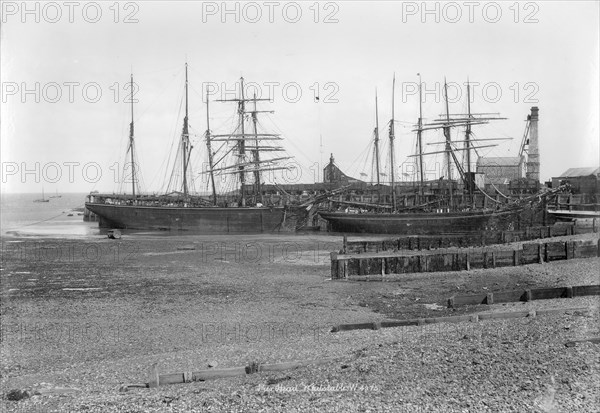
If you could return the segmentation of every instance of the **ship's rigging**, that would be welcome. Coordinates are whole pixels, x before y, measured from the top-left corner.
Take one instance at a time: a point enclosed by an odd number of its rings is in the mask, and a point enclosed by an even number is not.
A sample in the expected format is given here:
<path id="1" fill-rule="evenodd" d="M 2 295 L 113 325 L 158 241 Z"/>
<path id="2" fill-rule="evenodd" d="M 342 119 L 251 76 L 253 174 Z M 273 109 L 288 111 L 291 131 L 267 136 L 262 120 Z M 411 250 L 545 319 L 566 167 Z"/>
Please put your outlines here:
<path id="1" fill-rule="evenodd" d="M 419 78 L 419 107 L 417 123 L 411 131 L 416 133 L 416 153 L 408 155 L 407 159 L 415 159 L 414 164 L 409 163 L 418 183 L 418 193 L 423 196 L 427 192 L 428 178 L 424 159 L 429 156 L 436 155 L 444 155 L 444 164 L 438 180 L 446 186 L 446 197 L 439 196 L 440 203 L 448 201 L 450 207 L 453 203 L 452 199 L 458 181 L 453 177 L 457 174 L 461 184 L 457 187 L 462 187 L 472 207 L 474 208 L 474 192 L 481 189 L 477 187 L 475 180 L 475 174 L 472 168 L 473 162 L 473 153 L 479 156 L 479 150 L 498 146 L 488 141 L 508 140 L 513 138 L 477 138 L 473 132 L 472 126 L 488 124 L 493 121 L 506 119 L 495 113 L 473 113 L 471 109 L 471 89 L 470 84 L 467 80 L 467 96 L 466 113 L 450 113 L 447 83 L 444 79 L 444 113 L 436 119 L 426 122 L 423 113 L 423 103 L 421 75 L 417 74 Z M 389 131 L 388 138 L 388 166 L 385 170 L 390 174 L 382 173 L 380 165 L 380 154 L 383 149 L 379 138 L 377 93 L 376 92 L 375 107 L 375 126 L 373 133 L 371 156 L 371 176 L 370 183 L 380 188 L 382 183 L 393 187 L 397 187 L 394 145 L 397 138 L 396 126 L 399 122 L 394 115 L 394 99 L 392 93 L 392 116 L 388 125 Z M 443 140 L 438 142 L 425 142 L 426 135 L 437 131 L 442 132 Z M 397 210 L 396 191 L 391 191 L 391 198 L 389 202 L 393 210 Z M 452 130 L 464 129 L 464 138 L 452 139 Z M 431 145 L 442 145 L 444 147 L 425 152 L 424 147 Z M 410 174 L 402 173 L 399 180 L 404 181 L 403 177 Z M 394 90 L 395 82 L 395 75 L 391 86 Z M 368 177 L 366 173 L 360 173 L 361 177 Z M 383 183 L 380 178 L 387 178 Z M 462 152 L 462 159 L 458 158 Z"/>

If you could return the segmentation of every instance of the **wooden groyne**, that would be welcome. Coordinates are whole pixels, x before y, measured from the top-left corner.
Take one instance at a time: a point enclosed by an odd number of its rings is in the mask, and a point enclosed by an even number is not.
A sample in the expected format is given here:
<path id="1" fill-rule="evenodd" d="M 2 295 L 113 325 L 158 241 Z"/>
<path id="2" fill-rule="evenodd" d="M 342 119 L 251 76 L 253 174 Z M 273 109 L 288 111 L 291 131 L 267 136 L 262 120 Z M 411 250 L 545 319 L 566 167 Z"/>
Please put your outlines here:
<path id="1" fill-rule="evenodd" d="M 396 274 L 422 272 L 454 271 L 524 265 L 559 260 L 600 256 L 600 244 L 597 239 L 585 240 L 523 243 L 517 246 L 509 246 L 498 245 L 491 247 L 435 250 L 403 251 L 389 251 L 358 253 L 331 253 L 331 279 L 346 279 L 365 280 L 372 279 L 374 275 L 384 277 L 389 274 Z"/>
<path id="2" fill-rule="evenodd" d="M 496 303 L 521 302 L 528 302 L 534 300 L 565 298 L 569 298 L 594 295 L 600 295 L 600 285 L 584 285 L 582 286 L 572 286 L 553 288 L 541 288 L 511 291 L 492 292 L 485 294 L 457 295 L 450 297 L 447 301 L 448 308 L 453 308 L 464 305 L 474 305 L 485 304 L 490 305 Z"/>
<path id="3" fill-rule="evenodd" d="M 398 320 L 387 320 L 363 323 L 351 324 L 343 324 L 332 327 L 331 332 L 334 333 L 357 330 L 378 330 L 384 328 L 391 328 L 411 326 L 423 326 L 431 324 L 446 323 L 476 322 L 494 319 L 512 319 L 550 315 L 558 315 L 568 313 L 576 313 L 589 314 L 594 311 L 594 307 L 575 307 L 573 308 L 556 308 L 533 310 L 514 311 L 506 312 L 486 312 L 455 316 Z M 596 341 L 596 338 L 591 339 Z"/>
<path id="4" fill-rule="evenodd" d="M 550 226 L 542 226 L 528 227 L 522 230 L 504 231 L 488 231 L 473 233 L 438 235 L 415 235 L 381 239 L 353 240 L 345 240 L 342 250 L 346 253 L 354 253 L 375 252 L 399 250 L 424 250 L 455 247 L 473 247 L 526 241 L 530 240 L 597 232 L 600 224 L 594 219 L 591 226 L 585 226 L 575 223 L 560 223 Z"/>

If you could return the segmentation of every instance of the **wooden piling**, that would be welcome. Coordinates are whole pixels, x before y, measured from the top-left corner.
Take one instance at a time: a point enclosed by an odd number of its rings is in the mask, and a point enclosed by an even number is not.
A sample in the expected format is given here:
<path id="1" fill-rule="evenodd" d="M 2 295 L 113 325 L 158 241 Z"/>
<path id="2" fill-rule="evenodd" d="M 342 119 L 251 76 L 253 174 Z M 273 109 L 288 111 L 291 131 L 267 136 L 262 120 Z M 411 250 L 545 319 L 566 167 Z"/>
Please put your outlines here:
<path id="1" fill-rule="evenodd" d="M 148 371 L 148 376 L 149 380 L 148 383 L 148 387 L 153 388 L 158 387 L 160 384 L 160 377 L 158 372 L 157 363 L 153 363 L 150 367 Z"/>

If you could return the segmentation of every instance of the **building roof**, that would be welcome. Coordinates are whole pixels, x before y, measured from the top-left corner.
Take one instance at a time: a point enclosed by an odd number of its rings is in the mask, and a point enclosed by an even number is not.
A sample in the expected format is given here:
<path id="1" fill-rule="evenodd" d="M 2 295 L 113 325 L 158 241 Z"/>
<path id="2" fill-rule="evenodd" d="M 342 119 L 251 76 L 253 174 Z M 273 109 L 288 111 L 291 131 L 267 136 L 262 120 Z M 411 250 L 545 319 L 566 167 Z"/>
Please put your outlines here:
<path id="1" fill-rule="evenodd" d="M 559 178 L 576 177 L 596 175 L 600 174 L 600 167 L 585 167 L 581 168 L 570 168 L 558 177 L 561 177 Z"/>
<path id="2" fill-rule="evenodd" d="M 522 161 L 522 157 L 488 157 L 484 158 L 480 157 L 477 161 L 477 166 L 518 166 Z"/>

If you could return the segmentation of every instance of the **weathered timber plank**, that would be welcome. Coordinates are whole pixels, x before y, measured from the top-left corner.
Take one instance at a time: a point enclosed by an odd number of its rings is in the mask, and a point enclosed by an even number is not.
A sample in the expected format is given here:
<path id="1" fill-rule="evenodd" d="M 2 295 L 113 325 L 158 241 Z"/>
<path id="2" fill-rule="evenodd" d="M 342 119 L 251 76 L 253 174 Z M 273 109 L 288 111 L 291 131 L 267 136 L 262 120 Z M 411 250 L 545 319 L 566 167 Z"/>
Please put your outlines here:
<path id="1" fill-rule="evenodd" d="M 479 313 L 478 315 L 480 320 L 495 319 L 502 319 L 523 318 L 529 316 L 529 311 L 516 311 L 514 312 L 508 312 L 486 313 Z"/>
<path id="2" fill-rule="evenodd" d="M 494 292 L 494 302 L 497 303 L 515 302 L 522 301 L 526 301 L 526 293 L 522 290 L 518 290 L 514 291 L 508 291 Z"/>
<path id="3" fill-rule="evenodd" d="M 581 343 L 589 342 L 595 344 L 600 344 L 600 337 L 593 337 L 595 338 L 591 338 L 579 340 L 569 341 L 565 342 L 565 346 L 568 347 L 574 347 L 576 344 Z"/>
<path id="4" fill-rule="evenodd" d="M 374 322 L 369 322 L 365 323 L 345 324 L 338 325 L 332 328 L 332 332 L 347 331 L 357 330 L 364 329 L 369 329 L 376 330 L 380 328 L 381 327 L 380 323 Z"/>
<path id="5" fill-rule="evenodd" d="M 573 291 L 573 296 L 581 296 L 596 295 L 600 295 L 600 285 L 586 285 L 584 286 L 574 286 L 572 287 Z"/>
<path id="6" fill-rule="evenodd" d="M 565 287 L 558 288 L 543 288 L 531 289 L 531 296 L 533 300 L 547 299 L 562 298 L 567 296 L 567 292 Z"/>
<path id="7" fill-rule="evenodd" d="M 419 323 L 418 319 L 410 319 L 406 320 L 391 320 L 381 321 L 380 325 L 381 325 L 382 328 L 399 327 L 406 326 L 412 326 L 419 325 Z"/>
<path id="8" fill-rule="evenodd" d="M 551 242 L 546 244 L 546 249 L 547 261 L 562 260 L 567 259 L 566 249 L 565 246 L 565 242 Z"/>
<path id="9" fill-rule="evenodd" d="M 296 361 L 280 363 L 272 364 L 263 364 L 259 365 L 258 371 L 261 372 L 276 371 L 280 371 L 296 369 L 307 366 L 312 365 L 321 365 L 329 363 L 335 360 L 334 358 L 324 358 L 320 359 L 301 361 Z"/>
<path id="10" fill-rule="evenodd" d="M 477 305 L 486 303 L 487 294 L 479 294 L 477 295 L 457 295 L 453 297 L 453 301 L 455 306 L 466 305 Z"/>

